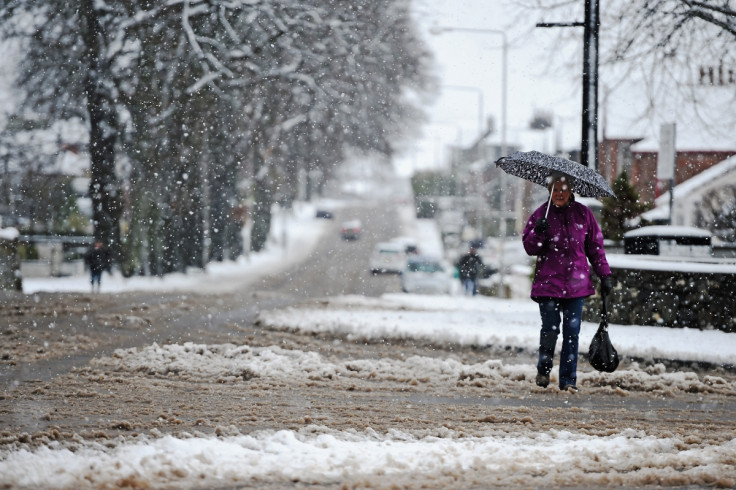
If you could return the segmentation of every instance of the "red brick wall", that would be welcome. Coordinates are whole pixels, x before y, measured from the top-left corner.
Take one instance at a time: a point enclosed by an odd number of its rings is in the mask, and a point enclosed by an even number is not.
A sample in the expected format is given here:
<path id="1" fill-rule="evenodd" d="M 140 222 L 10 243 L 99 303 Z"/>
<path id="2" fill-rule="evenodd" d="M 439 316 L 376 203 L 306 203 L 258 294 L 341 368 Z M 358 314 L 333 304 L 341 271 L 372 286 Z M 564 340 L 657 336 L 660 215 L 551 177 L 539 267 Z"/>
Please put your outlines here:
<path id="1" fill-rule="evenodd" d="M 656 175 L 657 167 L 657 152 L 632 152 L 632 184 L 637 190 L 640 197 L 640 202 L 653 203 L 658 195 Z"/>
<path id="2" fill-rule="evenodd" d="M 716 164 L 736 154 L 734 151 L 712 151 L 708 152 L 688 151 L 677 152 L 675 175 L 675 184 L 680 183 L 685 181 Z"/>
<path id="3" fill-rule="evenodd" d="M 676 153 L 675 170 L 675 185 L 682 183 L 709 168 L 736 154 L 736 152 L 728 151 L 680 151 Z M 655 181 L 654 186 L 654 193 L 647 192 L 645 200 L 642 188 L 651 188 L 652 184 L 646 182 L 656 180 L 657 152 L 633 152 L 634 157 L 642 162 L 641 165 L 647 169 L 641 171 L 643 178 L 639 184 L 635 184 L 640 193 L 641 201 L 653 202 L 656 197 L 669 190 L 669 183 L 664 181 Z"/>
<path id="4" fill-rule="evenodd" d="M 641 202 L 653 203 L 657 196 L 669 189 L 668 183 L 657 181 L 657 163 L 658 153 L 653 151 L 643 152 L 632 151 L 630 157 L 631 163 L 629 171 L 632 183 L 639 193 Z M 736 151 L 678 151 L 676 155 L 675 170 L 675 185 L 680 184 L 714 165 L 736 154 Z M 624 168 L 619 168 L 622 160 L 621 153 L 627 145 L 629 147 L 640 140 L 637 139 L 612 139 L 602 141 L 599 145 L 599 171 L 611 184 Z"/>

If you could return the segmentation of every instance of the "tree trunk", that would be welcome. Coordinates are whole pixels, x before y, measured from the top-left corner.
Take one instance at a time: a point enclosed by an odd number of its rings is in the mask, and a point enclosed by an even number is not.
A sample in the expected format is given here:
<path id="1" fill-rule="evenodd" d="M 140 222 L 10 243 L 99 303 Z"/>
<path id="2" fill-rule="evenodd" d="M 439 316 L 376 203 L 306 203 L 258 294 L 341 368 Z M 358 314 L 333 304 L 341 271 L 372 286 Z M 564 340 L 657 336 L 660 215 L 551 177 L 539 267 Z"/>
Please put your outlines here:
<path id="1" fill-rule="evenodd" d="M 18 253 L 18 238 L 0 238 L 0 290 L 13 290 L 22 291 L 22 276 L 20 272 L 20 259 Z"/>
<path id="2" fill-rule="evenodd" d="M 271 210 L 274 197 L 271 172 L 268 166 L 271 162 L 267 159 L 273 158 L 272 148 L 268 148 L 267 141 L 268 131 L 262 128 L 254 138 L 257 143 L 252 147 L 253 169 L 254 178 L 252 220 L 250 239 L 250 251 L 259 252 L 265 247 L 271 227 Z"/>
<path id="3" fill-rule="evenodd" d="M 255 180 L 253 214 L 252 212 L 253 220 L 251 232 L 251 240 L 250 247 L 251 251 L 258 252 L 264 248 L 270 231 L 271 223 L 271 208 L 273 200 L 269 179 L 263 178 Z"/>
<path id="4" fill-rule="evenodd" d="M 108 94 L 102 84 L 103 63 L 100 58 L 102 33 L 98 12 L 94 9 L 93 0 L 83 0 L 81 10 L 85 24 L 82 31 L 87 52 L 88 72 L 85 78 L 84 87 L 90 124 L 89 147 L 91 163 L 91 177 L 89 187 L 89 193 L 92 201 L 94 234 L 95 239 L 107 244 L 113 254 L 114 260 L 119 261 L 121 254 L 119 222 L 122 207 L 120 201 L 119 186 L 115 172 L 115 146 L 117 138 L 117 119 L 114 104 L 109 93 Z"/>

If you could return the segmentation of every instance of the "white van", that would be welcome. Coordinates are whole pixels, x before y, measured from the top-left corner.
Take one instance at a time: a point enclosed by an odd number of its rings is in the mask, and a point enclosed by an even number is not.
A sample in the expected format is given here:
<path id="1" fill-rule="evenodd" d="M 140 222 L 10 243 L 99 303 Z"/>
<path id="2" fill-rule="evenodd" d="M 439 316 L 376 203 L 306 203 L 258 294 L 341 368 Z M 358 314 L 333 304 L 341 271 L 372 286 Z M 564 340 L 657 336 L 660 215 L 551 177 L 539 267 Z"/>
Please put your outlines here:
<path id="1" fill-rule="evenodd" d="M 406 254 L 404 245 L 400 243 L 390 242 L 383 242 L 376 245 L 370 259 L 370 269 L 373 274 L 386 273 L 400 274 L 403 270 L 406 264 Z"/>

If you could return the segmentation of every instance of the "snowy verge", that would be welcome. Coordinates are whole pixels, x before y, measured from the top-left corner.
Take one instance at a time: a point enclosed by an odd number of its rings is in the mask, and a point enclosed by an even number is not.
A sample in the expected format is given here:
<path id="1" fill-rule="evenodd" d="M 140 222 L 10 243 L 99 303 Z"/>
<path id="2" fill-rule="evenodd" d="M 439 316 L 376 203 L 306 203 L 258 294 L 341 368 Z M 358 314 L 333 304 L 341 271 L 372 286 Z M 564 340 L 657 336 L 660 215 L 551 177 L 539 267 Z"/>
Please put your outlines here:
<path id="1" fill-rule="evenodd" d="M 306 304 L 278 310 L 261 312 L 258 319 L 259 323 L 270 328 L 293 329 L 304 332 L 340 334 L 353 338 L 410 338 L 465 345 L 511 347 L 534 351 L 539 347 L 539 317 L 538 306 L 530 300 L 513 300 L 482 297 L 425 296 L 401 294 L 387 294 L 378 299 L 349 296 L 327 300 L 321 305 Z M 731 364 L 736 350 L 736 335 L 714 330 L 704 331 L 694 329 L 624 325 L 610 325 L 609 332 L 615 347 L 622 356 L 643 359 L 662 359 L 720 364 Z M 583 321 L 580 334 L 580 352 L 585 353 L 598 325 Z"/>
<path id="2" fill-rule="evenodd" d="M 267 274 L 276 274 L 306 260 L 330 225 L 329 221 L 314 218 L 318 204 L 303 202 L 296 202 L 291 210 L 276 209 L 273 219 L 271 233 L 265 249 L 257 253 L 247 253 L 234 260 L 208 263 L 204 270 L 191 268 L 185 273 L 171 273 L 161 277 L 123 277 L 118 270 L 111 274 L 103 274 L 101 290 L 105 293 L 117 293 L 127 291 L 194 291 L 206 293 L 224 292 L 250 284 Z M 90 292 L 89 276 L 84 276 L 53 278 L 28 278 L 23 280 L 23 292 L 27 294 L 46 291 L 63 292 Z M 335 209 L 345 204 L 338 201 L 329 201 L 330 209 Z"/>

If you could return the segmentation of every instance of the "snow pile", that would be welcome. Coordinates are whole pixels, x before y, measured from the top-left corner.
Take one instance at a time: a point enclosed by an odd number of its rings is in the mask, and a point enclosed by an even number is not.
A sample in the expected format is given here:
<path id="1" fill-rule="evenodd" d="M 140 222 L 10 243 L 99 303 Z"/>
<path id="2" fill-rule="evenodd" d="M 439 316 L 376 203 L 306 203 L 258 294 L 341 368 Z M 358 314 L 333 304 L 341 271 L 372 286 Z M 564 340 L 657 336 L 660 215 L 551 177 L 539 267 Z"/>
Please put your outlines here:
<path id="1" fill-rule="evenodd" d="M 307 304 L 286 309 L 262 312 L 259 317 L 259 323 L 270 328 L 296 329 L 302 332 L 340 334 L 352 339 L 400 339 L 409 338 L 449 344 L 456 343 L 464 345 L 512 347 L 532 351 L 538 349 L 539 335 L 538 305 L 530 300 L 510 300 L 486 297 L 417 296 L 413 295 L 388 294 L 379 299 L 349 296 L 327 300 L 330 306 Z M 720 331 L 704 331 L 686 328 L 676 329 L 659 327 L 611 325 L 609 331 L 612 341 L 620 354 L 635 358 L 707 362 L 715 364 L 732 363 L 736 347 L 736 336 Z M 584 353 L 597 328 L 597 324 L 583 321 L 580 334 L 580 351 Z"/>
<path id="2" fill-rule="evenodd" d="M 257 347 L 230 344 L 212 345 L 187 343 L 160 346 L 156 344 L 142 349 L 118 349 L 112 356 L 91 360 L 91 366 L 129 373 L 144 372 L 150 376 L 177 376 L 183 379 L 201 379 L 221 382 L 238 382 L 257 378 L 277 384 L 290 383 L 299 384 L 309 380 L 348 380 L 355 379 L 438 385 L 445 384 L 452 386 L 469 382 L 491 387 L 497 392 L 514 389 L 520 380 L 534 380 L 537 368 L 532 364 L 505 364 L 499 360 L 489 360 L 482 363 L 466 364 L 456 359 L 413 356 L 406 359 L 350 359 L 342 361 L 332 361 L 314 352 L 284 349 L 277 346 Z M 643 367 L 633 362 L 627 369 L 618 369 L 615 373 L 579 372 L 579 384 L 584 387 L 615 387 L 619 392 L 634 391 L 667 393 L 673 391 L 709 393 L 718 392 L 736 395 L 736 386 L 717 376 L 705 376 L 701 378 L 694 372 L 669 372 L 660 364 Z"/>
<path id="3" fill-rule="evenodd" d="M 580 481 L 602 485 L 679 485 L 693 482 L 721 486 L 732 486 L 735 482 L 736 440 L 731 440 L 720 446 L 678 450 L 682 441 L 676 437 L 654 438 L 630 429 L 602 438 L 561 431 L 549 431 L 520 436 L 508 435 L 469 437 L 447 430 L 420 437 L 398 431 L 383 435 L 370 431 L 333 431 L 321 427 L 311 426 L 299 431 L 266 431 L 257 434 L 226 437 L 149 438 L 108 448 L 98 445 L 85 447 L 73 452 L 66 449 L 43 448 L 33 453 L 22 451 L 4 455 L 0 464 L 0 482 L 27 488 L 84 488 L 131 487 L 200 488 L 256 482 L 320 484 L 338 484 L 346 482 L 369 482 L 372 475 L 411 477 L 414 484 L 423 479 L 442 489 L 444 479 L 462 474 L 464 478 L 475 473 L 480 481 L 493 481 L 496 486 L 572 485 Z"/>

